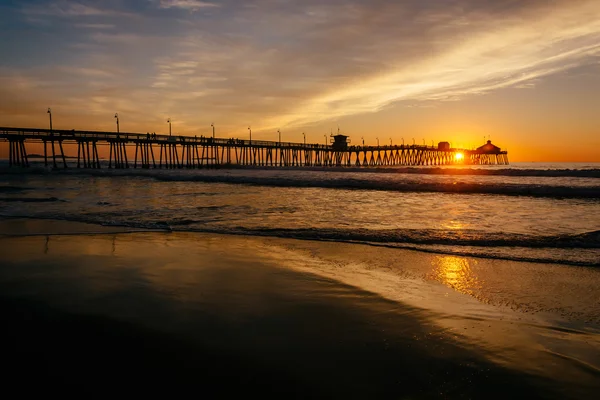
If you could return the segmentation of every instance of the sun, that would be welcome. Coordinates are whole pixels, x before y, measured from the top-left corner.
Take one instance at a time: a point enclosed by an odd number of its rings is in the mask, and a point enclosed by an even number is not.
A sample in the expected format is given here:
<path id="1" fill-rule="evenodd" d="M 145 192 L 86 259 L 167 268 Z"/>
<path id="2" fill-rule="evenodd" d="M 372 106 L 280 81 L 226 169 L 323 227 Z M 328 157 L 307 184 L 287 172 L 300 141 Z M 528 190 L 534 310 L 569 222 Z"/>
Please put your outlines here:
<path id="1" fill-rule="evenodd" d="M 464 154 L 462 153 L 456 153 L 455 156 L 455 160 L 458 161 L 462 161 L 464 158 Z"/>

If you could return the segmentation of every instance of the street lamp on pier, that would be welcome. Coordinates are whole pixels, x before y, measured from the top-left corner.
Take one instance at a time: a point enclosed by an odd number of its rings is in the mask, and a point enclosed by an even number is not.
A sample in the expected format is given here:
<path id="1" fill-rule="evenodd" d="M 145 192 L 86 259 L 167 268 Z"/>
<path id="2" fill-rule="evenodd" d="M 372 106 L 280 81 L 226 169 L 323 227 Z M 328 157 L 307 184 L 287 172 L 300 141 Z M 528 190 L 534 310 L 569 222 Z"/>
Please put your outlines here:
<path id="1" fill-rule="evenodd" d="M 415 138 L 412 138 L 413 142 L 413 147 L 415 144 Z"/>
<path id="2" fill-rule="evenodd" d="M 362 142 L 362 143 L 363 148 L 365 144 L 364 140 L 364 137 L 361 136 Z"/>
<path id="3" fill-rule="evenodd" d="M 211 123 L 212 131 L 212 136 L 214 140 L 215 137 L 215 128 L 214 123 Z"/>
<path id="4" fill-rule="evenodd" d="M 169 117 L 167 120 L 167 122 L 169 125 L 169 136 L 173 135 L 172 134 L 172 131 L 171 120 Z"/>
<path id="5" fill-rule="evenodd" d="M 426 146 L 426 143 L 424 137 L 423 140 L 424 146 Z"/>
<path id="6" fill-rule="evenodd" d="M 377 136 L 376 141 L 377 141 L 377 145 L 379 148 L 379 139 Z"/>
<path id="7" fill-rule="evenodd" d="M 278 129 L 277 133 L 278 131 L 279 140 L 279 144 L 281 147 L 281 133 L 279 129 Z"/>
<path id="8" fill-rule="evenodd" d="M 327 135 L 324 135 L 325 141 L 325 146 L 327 146 Z"/>
<path id="9" fill-rule="evenodd" d="M 434 147 L 434 140 L 432 140 L 432 147 Z"/>
<path id="10" fill-rule="evenodd" d="M 252 133 L 250 125 L 248 128 L 250 139 L 250 145 L 252 142 Z"/>
<path id="11" fill-rule="evenodd" d="M 404 147 L 404 139 L 402 136 L 401 141 L 402 139 L 402 144 Z"/>
<path id="12" fill-rule="evenodd" d="M 115 113 L 114 117 L 116 120 L 117 135 L 120 131 L 119 124 L 119 118 L 118 113 Z"/>
<path id="13" fill-rule="evenodd" d="M 52 132 L 53 129 L 52 124 L 52 113 L 51 108 L 48 108 L 47 112 L 49 115 L 49 123 L 50 131 Z"/>
<path id="14" fill-rule="evenodd" d="M 389 141 L 390 139 L 390 146 L 392 146 L 392 140 L 390 137 Z"/>
<path id="15" fill-rule="evenodd" d="M 304 145 L 306 145 L 306 136 L 304 132 L 303 133 L 302 132 L 303 136 Z"/>

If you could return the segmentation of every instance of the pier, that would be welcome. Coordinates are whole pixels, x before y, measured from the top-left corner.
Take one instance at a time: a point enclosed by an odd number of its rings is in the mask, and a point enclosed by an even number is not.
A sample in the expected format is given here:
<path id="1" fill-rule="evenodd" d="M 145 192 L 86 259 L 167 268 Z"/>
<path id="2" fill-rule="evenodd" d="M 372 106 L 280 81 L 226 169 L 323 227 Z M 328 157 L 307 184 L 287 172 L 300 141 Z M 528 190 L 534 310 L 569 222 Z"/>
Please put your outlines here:
<path id="1" fill-rule="evenodd" d="M 508 153 L 489 142 L 476 149 L 466 149 L 452 148 L 448 142 L 440 142 L 437 146 L 415 145 L 383 145 L 379 146 L 351 145 L 345 135 L 330 135 L 330 144 L 316 144 L 225 138 L 114 132 L 21 128 L 0 127 L 0 145 L 8 144 L 9 167 L 29 167 L 32 156 L 26 151 L 28 146 L 43 150 L 42 158 L 45 166 L 56 168 L 91 168 L 98 169 L 103 167 L 114 168 L 201 168 L 239 166 L 284 167 L 313 167 L 326 166 L 349 167 L 406 166 L 481 165 L 508 165 Z M 100 153 L 105 154 L 108 149 L 108 156 L 101 157 Z"/>

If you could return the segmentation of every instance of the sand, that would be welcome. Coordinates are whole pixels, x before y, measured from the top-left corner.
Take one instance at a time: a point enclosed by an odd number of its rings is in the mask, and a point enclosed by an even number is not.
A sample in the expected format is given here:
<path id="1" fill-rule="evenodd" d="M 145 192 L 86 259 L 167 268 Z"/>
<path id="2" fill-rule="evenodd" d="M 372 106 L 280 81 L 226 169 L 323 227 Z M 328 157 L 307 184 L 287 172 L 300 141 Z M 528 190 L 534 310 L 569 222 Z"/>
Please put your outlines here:
<path id="1" fill-rule="evenodd" d="M 24 393 L 36 391 L 70 391 L 87 396 L 100 393 L 160 393 L 215 397 L 259 395 L 263 397 L 436 398 L 589 398 L 600 389 L 598 332 L 594 323 L 578 328 L 555 324 L 550 327 L 546 309 L 534 315 L 499 304 L 487 304 L 475 293 L 467 293 L 421 271 L 436 272 L 437 256 L 402 250 L 384 250 L 358 245 L 191 233 L 125 232 L 86 233 L 98 227 L 65 225 L 49 227 L 38 221 L 35 229 L 23 227 L 0 239 L 0 308 L 3 318 L 3 362 L 9 366 L 3 381 Z M 63 234 L 29 236 L 52 230 Z"/>

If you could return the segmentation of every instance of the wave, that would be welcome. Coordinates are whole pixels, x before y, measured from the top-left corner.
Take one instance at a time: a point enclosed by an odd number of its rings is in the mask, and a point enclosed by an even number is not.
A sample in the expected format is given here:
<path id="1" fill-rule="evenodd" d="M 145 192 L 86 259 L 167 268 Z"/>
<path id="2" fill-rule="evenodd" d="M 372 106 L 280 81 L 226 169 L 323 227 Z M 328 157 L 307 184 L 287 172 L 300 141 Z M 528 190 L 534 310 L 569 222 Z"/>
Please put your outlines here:
<path id="1" fill-rule="evenodd" d="M 420 230 L 410 229 L 399 229 L 379 230 L 357 229 L 305 228 L 296 229 L 274 228 L 257 228 L 235 227 L 228 231 L 246 233 L 254 235 L 297 238 L 371 242 L 376 243 L 406 243 L 428 245 L 442 245 L 492 247 L 558 248 L 563 249 L 581 248 L 600 249 L 600 231 L 595 231 L 582 234 L 572 235 L 537 236 L 499 232 L 493 233 L 471 230 L 451 231 L 424 229 Z"/>
<path id="2" fill-rule="evenodd" d="M 104 170 L 75 171 L 71 170 L 59 172 L 63 174 L 110 177 L 130 177 L 150 179 L 168 182 L 191 182 L 237 184 L 258 186 L 296 188 L 320 188 L 350 190 L 363 190 L 388 191 L 400 193 L 407 192 L 464 194 L 474 194 L 518 196 L 565 199 L 589 199 L 596 200 L 600 199 L 600 184 L 589 186 L 571 186 L 542 184 L 495 182 L 462 182 L 420 181 L 404 179 L 395 175 L 378 179 L 357 175 L 350 176 L 322 174 L 318 175 L 294 174 L 285 175 L 281 173 L 275 175 L 265 175 L 276 171 L 272 169 L 259 171 L 255 174 L 233 174 L 226 171 L 220 173 L 192 170 Z"/>
<path id="3" fill-rule="evenodd" d="M 26 191 L 31 189 L 27 187 L 13 186 L 0 186 L 0 193 L 14 193 Z"/>
<path id="4" fill-rule="evenodd" d="M 431 230 L 394 230 L 382 231 L 309 228 L 301 229 L 247 228 L 243 227 L 229 228 L 219 228 L 191 226 L 185 229 L 172 226 L 171 231 L 176 231 L 270 237 L 358 244 L 391 248 L 397 248 L 431 253 L 525 262 L 545 263 L 581 266 L 600 267 L 600 231 L 589 232 L 584 234 L 540 237 L 501 233 L 490 234 L 485 232 L 451 232 Z M 575 258 L 574 249 L 578 250 Z M 496 238 L 489 240 L 490 235 Z"/>
<path id="5" fill-rule="evenodd" d="M 380 243 L 406 243 L 422 245 L 440 245 L 463 246 L 492 247 L 514 247 L 572 249 L 578 248 L 589 249 L 600 249 L 600 231 L 596 231 L 573 235 L 537 236 L 499 232 L 493 233 L 478 231 L 450 231 L 427 229 L 395 229 L 381 230 L 359 229 L 307 228 L 294 229 L 278 228 L 250 228 L 237 226 L 232 228 L 199 228 L 203 231 L 218 233 L 236 233 L 260 236 L 272 236 L 284 238 L 303 239 L 310 239 Z M 194 221 L 186 220 L 185 225 L 194 225 Z M 183 224 L 176 223 L 172 226 Z M 198 228 L 192 230 L 199 231 Z"/>
<path id="6" fill-rule="evenodd" d="M 3 197 L 5 198 L 0 198 L 0 202 L 61 202 L 65 201 L 55 197 Z"/>
<path id="7" fill-rule="evenodd" d="M 494 176 L 536 177 L 570 177 L 593 178 L 600 178 L 600 169 L 595 168 L 583 169 L 543 169 L 517 168 L 487 169 L 483 167 L 477 168 L 441 168 L 437 167 L 423 168 L 418 167 L 408 168 L 387 169 L 391 172 L 412 174 L 454 175 L 471 175 Z"/>
<path id="8" fill-rule="evenodd" d="M 542 163 L 538 166 L 532 167 L 532 163 L 525 163 L 521 165 L 517 163 L 508 167 L 488 165 L 482 166 L 406 166 L 357 167 L 353 166 L 345 167 L 337 166 L 285 167 L 250 166 L 233 165 L 227 166 L 212 166 L 209 170 L 222 170 L 289 171 L 312 171 L 335 172 L 370 173 L 415 174 L 431 175 L 486 176 L 542 177 L 563 177 L 600 178 L 600 163 Z M 45 173 L 64 172 L 64 170 L 51 171 L 50 167 L 44 167 L 43 163 L 34 161 L 31 167 L 26 169 L 21 168 L 13 169 L 9 168 L 4 160 L 0 160 L 0 172 L 7 173 L 13 172 L 18 174 L 29 173 Z M 100 160 L 104 171 L 109 171 L 107 160 Z M 93 174 L 102 171 L 76 169 L 76 171 Z M 164 171 L 160 169 L 152 169 L 145 171 Z M 133 172 L 137 170 L 132 168 L 127 171 Z M 76 165 L 71 162 L 71 167 Z M 141 167 L 137 171 L 142 171 Z"/>
<path id="9" fill-rule="evenodd" d="M 219 176 L 197 175 L 190 176 L 166 175 L 157 175 L 150 178 L 165 181 L 185 181 L 209 183 L 243 184 L 250 185 L 276 187 L 309 188 L 319 188 L 353 190 L 369 190 L 399 192 L 443 193 L 466 194 L 480 194 L 518 196 L 540 197 L 566 199 L 600 199 L 600 187 L 576 187 L 515 184 L 486 184 L 459 182 L 447 183 L 413 182 L 348 179 L 331 179 L 325 180 L 294 178 L 247 176 Z"/>
<path id="10" fill-rule="evenodd" d="M 600 178 L 600 168 L 591 167 L 577 168 L 502 168 L 491 166 L 467 167 L 437 167 L 415 166 L 413 167 L 301 167 L 300 170 L 364 173 L 382 173 L 405 174 L 440 175 L 477 176 L 503 176 L 526 177 L 563 177 Z M 238 167 L 235 169 L 244 169 L 273 170 L 273 168 L 267 167 Z M 298 171 L 299 167 L 279 167 L 274 170 L 283 170 Z"/>
<path id="11" fill-rule="evenodd" d="M 203 221 L 188 219 L 148 221 L 126 221 L 99 219 L 93 216 L 63 216 L 34 217 L 38 219 L 54 219 L 95 224 L 105 226 L 131 228 L 131 233 L 143 230 L 170 232 L 189 232 L 253 236 L 359 244 L 413 250 L 432 253 L 517 261 L 600 267 L 600 230 L 570 235 L 537 236 L 502 232 L 492 233 L 472 230 L 460 231 L 405 229 L 374 230 L 364 229 L 302 228 L 295 229 L 256 227 L 252 228 L 239 226 L 231 227 L 208 225 Z M 30 218 L 27 216 L 17 216 L 13 215 L 7 218 Z"/>

